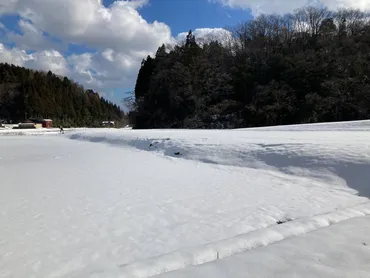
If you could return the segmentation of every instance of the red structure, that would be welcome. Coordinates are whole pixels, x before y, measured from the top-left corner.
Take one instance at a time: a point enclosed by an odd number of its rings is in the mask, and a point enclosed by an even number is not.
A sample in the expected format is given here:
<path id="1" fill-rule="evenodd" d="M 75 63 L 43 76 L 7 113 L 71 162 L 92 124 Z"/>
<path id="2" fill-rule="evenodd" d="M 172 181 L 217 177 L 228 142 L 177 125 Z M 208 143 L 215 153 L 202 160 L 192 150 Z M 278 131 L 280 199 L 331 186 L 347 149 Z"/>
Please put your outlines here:
<path id="1" fill-rule="evenodd" d="M 50 119 L 43 119 L 42 122 L 42 127 L 45 128 L 51 128 L 53 127 L 52 122 L 52 120 Z"/>

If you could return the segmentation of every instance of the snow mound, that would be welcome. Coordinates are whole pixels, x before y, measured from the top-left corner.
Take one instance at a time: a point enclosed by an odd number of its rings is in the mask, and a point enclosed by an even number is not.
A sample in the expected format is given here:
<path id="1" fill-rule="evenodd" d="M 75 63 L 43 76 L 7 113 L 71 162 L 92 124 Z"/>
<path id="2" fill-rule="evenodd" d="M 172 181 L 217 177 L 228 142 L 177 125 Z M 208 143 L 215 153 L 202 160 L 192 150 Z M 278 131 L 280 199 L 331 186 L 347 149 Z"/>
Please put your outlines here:
<path id="1" fill-rule="evenodd" d="M 58 128 L 51 128 L 45 129 L 47 128 L 33 129 L 17 129 L 3 128 L 5 129 L 0 129 L 0 136 L 22 136 L 41 135 L 55 135 L 60 133 L 60 129 Z M 84 130 L 84 128 L 67 128 L 69 129 L 64 129 L 65 132 L 70 132 L 78 130 Z"/>
<path id="2" fill-rule="evenodd" d="M 369 261 L 370 259 L 369 236 L 370 232 L 370 216 L 354 218 L 299 236 L 289 238 L 269 245 L 263 248 L 257 248 L 250 251 L 237 254 L 227 258 L 173 272 L 169 272 L 156 276 L 163 278 L 185 278 L 189 277 L 196 278 L 210 277 L 215 278 L 246 278 L 246 272 L 248 277 L 275 277 L 275 276 L 284 277 L 369 277 L 370 269 Z"/>
<path id="3" fill-rule="evenodd" d="M 190 249 L 179 250 L 143 261 L 121 266 L 120 274 L 124 277 L 133 277 L 138 278 L 155 276 L 167 272 L 183 269 L 192 266 L 200 265 L 237 254 L 243 252 L 268 245 L 285 239 L 291 237 L 300 235 L 347 220 L 352 218 L 370 215 L 370 201 L 358 206 L 306 219 L 300 219 L 282 224 L 261 229 L 245 234 L 239 235 L 234 237 L 200 246 Z"/>
<path id="4" fill-rule="evenodd" d="M 262 130 L 273 130 L 278 131 L 276 130 L 285 131 L 316 131 L 320 130 L 331 131 L 341 131 L 345 130 L 350 131 L 369 131 L 370 127 L 370 120 L 360 120 L 356 121 L 332 122 L 317 123 L 307 124 L 286 125 L 278 126 L 272 126 L 256 128 L 250 128 L 247 130 L 257 129 Z M 246 130 L 248 129 L 237 129 L 240 130 Z"/>
<path id="5" fill-rule="evenodd" d="M 73 139 L 104 143 L 122 147 L 133 147 L 140 150 L 151 151 L 167 156 L 178 157 L 210 163 L 237 166 L 251 166 L 249 158 L 257 157 L 260 153 L 281 156 L 301 156 L 326 158 L 326 160 L 332 159 L 370 161 L 370 147 L 368 141 L 370 137 L 370 121 L 356 122 L 351 125 L 349 123 L 304 125 L 294 127 L 290 126 L 235 130 L 124 130 L 113 130 L 91 129 L 80 132 L 73 132 L 69 134 L 69 138 Z M 367 148 L 364 153 L 362 147 L 365 142 Z M 299 165 L 303 161 L 293 161 Z M 280 157 L 274 157 L 270 159 L 280 159 Z M 323 143 L 330 144 L 322 147 Z M 295 131 L 307 131 L 301 133 Z"/>
<path id="6" fill-rule="evenodd" d="M 119 147 L 129 147 L 151 152 L 171 158 L 179 158 L 217 165 L 223 165 L 261 169 L 270 169 L 289 174 L 308 177 L 321 180 L 332 180 L 333 175 L 344 181 L 347 186 L 358 191 L 360 195 L 370 197 L 370 170 L 370 121 L 359 121 L 357 122 L 346 122 L 262 128 L 239 130 L 99 130 L 88 130 L 70 133 L 69 138 L 79 140 L 104 143 Z"/>
<path id="7" fill-rule="evenodd" d="M 16 136 L 35 135 L 59 134 L 59 129 L 55 128 L 53 129 L 1 129 L 0 132 L 0 137 L 1 135 L 6 136 L 6 135 L 10 136 Z"/>

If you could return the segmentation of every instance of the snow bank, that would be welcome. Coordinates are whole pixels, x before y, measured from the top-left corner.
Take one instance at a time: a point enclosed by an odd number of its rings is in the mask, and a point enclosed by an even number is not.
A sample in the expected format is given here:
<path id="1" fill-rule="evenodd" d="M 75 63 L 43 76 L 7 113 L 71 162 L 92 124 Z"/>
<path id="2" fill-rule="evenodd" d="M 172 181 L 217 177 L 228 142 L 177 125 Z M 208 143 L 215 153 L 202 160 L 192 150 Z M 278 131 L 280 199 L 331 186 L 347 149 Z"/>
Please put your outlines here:
<path id="1" fill-rule="evenodd" d="M 217 164 L 240 166 L 252 166 L 247 158 L 256 157 L 259 153 L 292 156 L 319 157 L 328 161 L 332 159 L 339 159 L 353 162 L 353 160 L 370 161 L 370 148 L 369 144 L 370 134 L 370 121 L 358 121 L 354 122 L 329 123 L 288 126 L 282 126 L 262 128 L 256 128 L 237 130 L 162 130 L 90 129 L 79 132 L 71 132 L 68 137 L 73 139 L 104 143 L 122 147 L 132 147 L 142 150 L 156 152 L 167 156 L 178 157 Z M 302 161 L 293 161 L 302 165 Z"/>
<path id="2" fill-rule="evenodd" d="M 21 136 L 28 135 L 38 135 L 55 134 L 59 133 L 59 129 L 55 128 L 51 128 L 53 129 L 0 129 L 0 137 L 1 135 L 6 136 L 6 135 L 11 136 L 18 136 L 23 135 Z"/>
<path id="3" fill-rule="evenodd" d="M 370 266 L 369 262 L 370 258 L 370 241 L 369 237 L 370 233 L 370 216 L 365 216 L 350 219 L 300 236 L 288 238 L 262 248 L 257 248 L 250 251 L 237 254 L 233 256 L 208 263 L 172 272 L 168 272 L 155 277 L 162 278 L 202 278 L 206 277 L 219 278 L 223 278 L 268 277 L 330 277 L 334 278 L 341 277 L 369 277 L 370 271 Z"/>
<path id="4" fill-rule="evenodd" d="M 60 129 L 58 128 L 50 128 L 30 129 L 11 129 L 7 128 L 1 129 L 0 127 L 0 136 L 18 136 L 45 135 L 55 135 L 60 133 Z M 68 128 L 63 130 L 66 132 L 69 132 L 81 130 L 85 130 L 85 128 Z"/>
<path id="5" fill-rule="evenodd" d="M 144 261 L 122 266 L 120 272 L 123 277 L 134 277 L 136 278 L 149 277 L 167 272 L 178 270 L 210 262 L 243 252 L 274 243 L 290 237 L 304 234 L 346 220 L 356 217 L 370 215 L 370 201 L 358 206 L 322 215 L 320 215 L 307 219 L 302 219 L 258 230 L 231 238 L 208 244 L 191 249 L 180 250 Z"/>
<path id="6" fill-rule="evenodd" d="M 333 175 L 344 181 L 348 187 L 355 189 L 362 195 L 370 198 L 370 187 L 367 181 L 370 180 L 370 131 L 370 121 L 358 121 L 356 122 L 345 122 L 262 128 L 239 130 L 90 130 L 79 132 L 73 132 L 69 134 L 69 138 L 79 140 L 102 143 L 125 148 L 129 147 L 173 158 L 180 158 L 217 165 L 224 165 L 262 169 L 276 170 L 280 172 L 322 180 L 331 180 Z"/>
<path id="7" fill-rule="evenodd" d="M 320 123 L 302 124 L 290 125 L 272 126 L 256 128 L 242 129 L 237 130 L 254 130 L 252 129 L 264 130 L 297 131 L 316 131 L 320 130 L 331 131 L 344 131 L 342 130 L 351 131 L 369 131 L 370 127 L 370 120 L 361 120 L 357 121 L 353 121 L 333 122 L 327 123 L 329 122 Z"/>

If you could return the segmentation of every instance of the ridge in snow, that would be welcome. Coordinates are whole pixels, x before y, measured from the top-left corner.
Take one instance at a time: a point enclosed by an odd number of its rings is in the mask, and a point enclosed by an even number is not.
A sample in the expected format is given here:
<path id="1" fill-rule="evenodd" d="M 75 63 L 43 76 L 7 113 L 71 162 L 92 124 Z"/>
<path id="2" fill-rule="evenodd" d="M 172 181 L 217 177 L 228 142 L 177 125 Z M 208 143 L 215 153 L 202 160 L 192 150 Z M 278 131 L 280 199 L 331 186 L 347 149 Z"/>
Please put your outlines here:
<path id="1" fill-rule="evenodd" d="M 252 260 L 248 253 L 261 253 L 263 248 L 272 249 L 275 244 L 282 245 L 319 228 L 332 225 L 328 228 L 340 234 L 341 221 L 355 217 L 363 220 L 369 217 L 370 177 L 370 121 L 278 127 L 239 130 L 155 130 L 97 129 L 71 130 L 62 135 L 51 132 L 46 136 L 0 136 L 0 204 L 2 208 L 0 215 L 1 236 L 0 241 L 0 277 L 145 277 L 158 274 L 166 276 L 210 272 L 220 264 L 226 267 L 236 258 L 246 266 Z M 339 249 L 333 249 L 331 255 L 333 262 L 343 255 Z M 356 253 L 365 261 L 367 254 L 356 248 Z M 271 262 L 270 271 L 278 269 L 281 264 Z M 281 255 L 291 259 L 285 248 Z M 305 254 L 308 261 L 317 254 Z M 219 271 L 209 276 L 223 277 Z M 303 267 L 297 275 L 304 276 Z M 241 267 L 237 275 L 246 270 Z M 333 276 L 340 274 L 334 271 Z"/>
<path id="2" fill-rule="evenodd" d="M 211 164 L 244 167 L 264 170 L 269 169 L 299 176 L 306 176 L 331 183 L 336 183 L 341 186 L 344 184 L 358 191 L 360 195 L 370 197 L 370 156 L 370 121 L 357 121 L 353 122 L 324 123 L 314 124 L 231 130 L 103 130 L 99 129 L 80 132 L 72 132 L 68 136 L 72 139 L 104 143 L 120 147 L 132 147 L 142 150 L 161 154 L 167 157 L 188 159 Z"/>

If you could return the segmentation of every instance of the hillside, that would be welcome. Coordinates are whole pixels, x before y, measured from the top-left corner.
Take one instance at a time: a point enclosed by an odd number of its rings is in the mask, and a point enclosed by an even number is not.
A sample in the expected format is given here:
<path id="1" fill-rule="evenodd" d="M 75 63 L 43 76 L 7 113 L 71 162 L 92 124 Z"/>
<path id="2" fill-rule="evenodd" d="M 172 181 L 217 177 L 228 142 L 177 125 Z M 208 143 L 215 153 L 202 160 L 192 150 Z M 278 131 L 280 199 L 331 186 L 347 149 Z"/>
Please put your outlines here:
<path id="1" fill-rule="evenodd" d="M 100 126 L 102 121 L 109 120 L 121 122 L 125 113 L 116 105 L 102 98 L 95 92 L 91 90 L 86 90 L 80 85 L 72 81 L 66 77 L 61 77 L 57 76 L 51 72 L 46 73 L 32 70 L 12 65 L 0 63 L 0 120 L 17 122 L 29 118 L 50 118 L 54 120 L 54 125 L 73 126 Z"/>
<path id="2" fill-rule="evenodd" d="M 357 120 L 370 118 L 370 22 L 367 14 L 356 10 L 340 10 L 335 12 L 324 9 L 306 7 L 286 16 L 272 15 L 262 15 L 253 20 L 241 24 L 231 29 L 233 35 L 219 40 L 198 41 L 190 30 L 185 43 L 168 50 L 164 45 L 159 48 L 155 56 L 144 59 L 138 75 L 135 91 L 136 101 L 136 110 L 131 114 L 137 128 L 234 128 L 273 125 Z"/>

